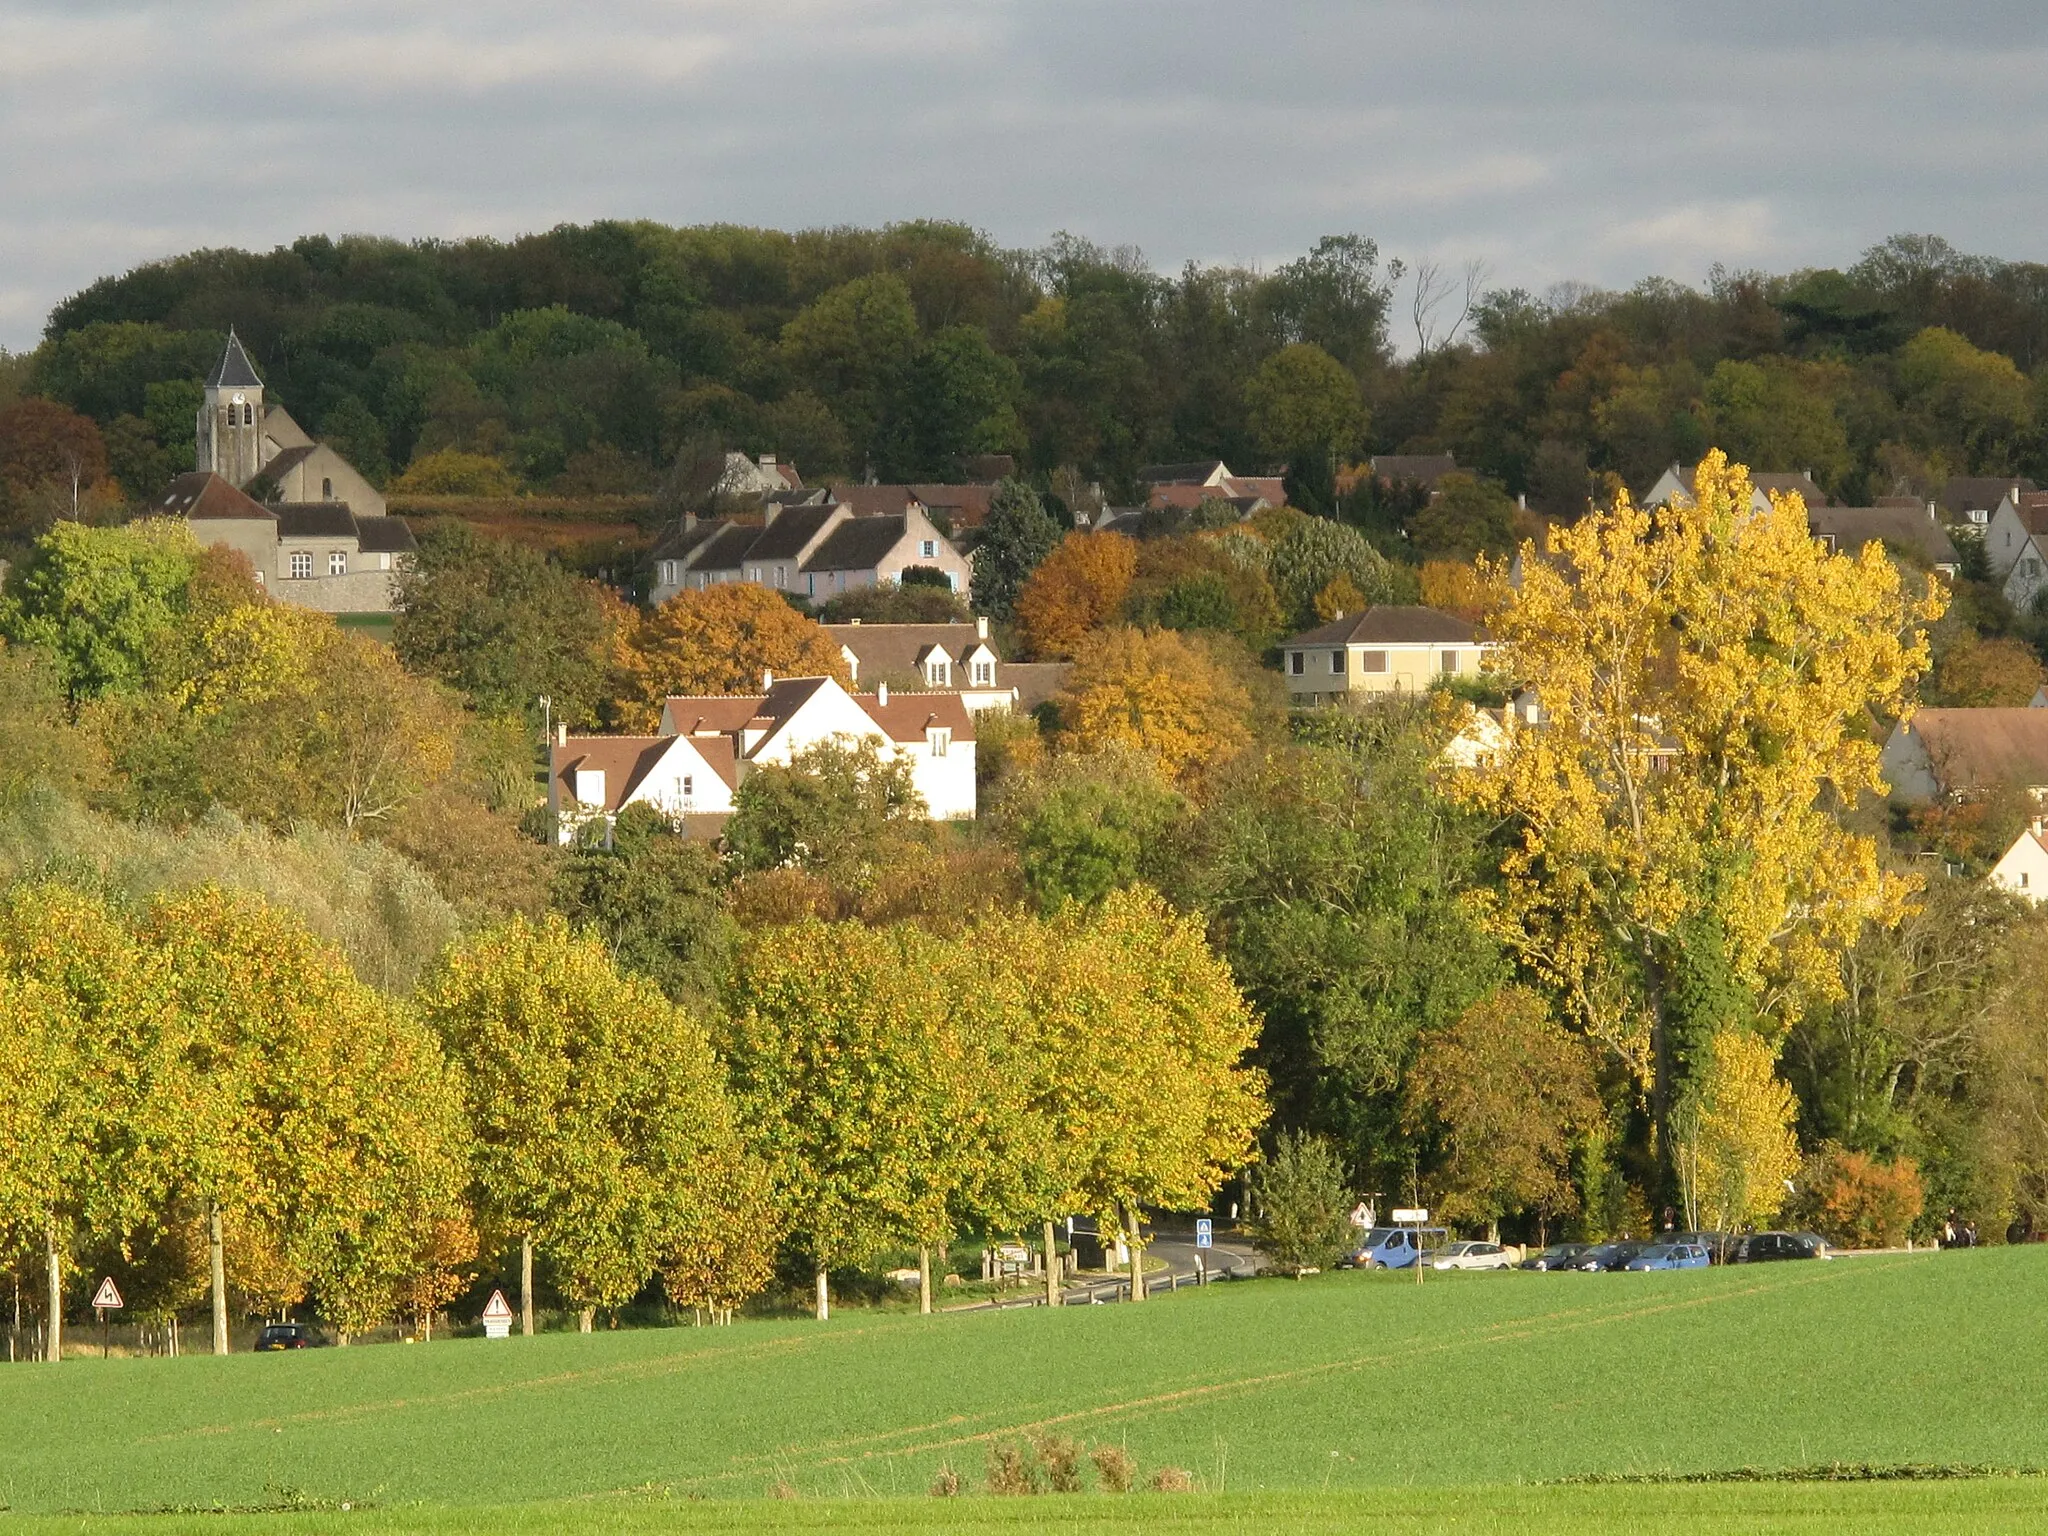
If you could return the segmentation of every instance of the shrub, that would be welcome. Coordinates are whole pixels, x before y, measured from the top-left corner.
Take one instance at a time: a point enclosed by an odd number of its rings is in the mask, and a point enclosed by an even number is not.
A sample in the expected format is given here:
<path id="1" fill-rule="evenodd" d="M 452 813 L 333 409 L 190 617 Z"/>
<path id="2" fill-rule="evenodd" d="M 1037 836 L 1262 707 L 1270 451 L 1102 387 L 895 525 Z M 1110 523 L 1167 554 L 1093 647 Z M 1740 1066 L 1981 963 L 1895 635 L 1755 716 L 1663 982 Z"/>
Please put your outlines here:
<path id="1" fill-rule="evenodd" d="M 1135 1461 L 1125 1448 L 1117 1444 L 1096 1447 L 1091 1454 L 1103 1491 L 1120 1494 L 1129 1492 L 1135 1481 L 1137 1469 Z"/>
<path id="2" fill-rule="evenodd" d="M 1259 1217 L 1253 1229 L 1258 1247 L 1278 1266 L 1298 1275 L 1307 1268 L 1330 1268 L 1348 1249 L 1354 1232 L 1347 1216 L 1352 1202 L 1341 1161 L 1329 1141 L 1319 1138 L 1282 1132 L 1254 1180 L 1254 1198 Z"/>
<path id="3" fill-rule="evenodd" d="M 1926 1203 L 1917 1163 L 1906 1157 L 1884 1165 L 1866 1154 L 1830 1145 L 1808 1159 L 1797 1181 L 1800 1193 L 1791 1207 L 1795 1217 L 1841 1247 L 1889 1247 L 1901 1244 Z"/>
<path id="4" fill-rule="evenodd" d="M 951 1468 L 950 1464 L 942 1465 L 934 1477 L 929 1489 L 930 1497 L 956 1497 L 960 1491 L 960 1480 L 958 1474 Z"/>
<path id="5" fill-rule="evenodd" d="M 990 1441 L 987 1454 L 986 1489 L 991 1495 L 1010 1496 L 1034 1495 L 1040 1492 L 1039 1470 L 1026 1450 L 1015 1443 Z"/>
<path id="6" fill-rule="evenodd" d="M 518 481 L 502 461 L 488 456 L 449 448 L 416 458 L 388 487 L 392 495 L 464 495 L 507 498 L 518 493 Z"/>
<path id="7" fill-rule="evenodd" d="M 1073 1440 L 1058 1435 L 1043 1435 L 1034 1438 L 1034 1445 L 1047 1485 L 1052 1493 L 1077 1493 L 1083 1490 L 1080 1466 L 1082 1447 Z"/>
<path id="8" fill-rule="evenodd" d="M 1185 1469 L 1169 1466 L 1158 1469 L 1151 1481 L 1152 1490 L 1161 1493 L 1184 1493 L 1193 1489 L 1193 1476 Z"/>

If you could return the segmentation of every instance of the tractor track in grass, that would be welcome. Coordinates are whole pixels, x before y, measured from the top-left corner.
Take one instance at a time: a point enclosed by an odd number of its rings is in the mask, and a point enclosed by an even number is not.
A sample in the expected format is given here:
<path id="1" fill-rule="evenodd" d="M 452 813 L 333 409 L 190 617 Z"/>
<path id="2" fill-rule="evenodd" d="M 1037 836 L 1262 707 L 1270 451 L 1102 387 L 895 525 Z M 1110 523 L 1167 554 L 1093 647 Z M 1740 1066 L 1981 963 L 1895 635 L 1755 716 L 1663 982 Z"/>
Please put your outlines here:
<path id="1" fill-rule="evenodd" d="M 1487 1324 L 1436 1341 L 1413 1340 L 1358 1356 L 1316 1362 L 1283 1370 L 1205 1380 L 1033 1419 L 999 1421 L 1002 1410 L 956 1415 L 924 1424 L 748 1454 L 723 1470 L 669 1479 L 676 1488 L 697 1489 L 798 1466 L 819 1470 L 954 1450 L 1003 1438 L 1046 1433 L 1109 1417 L 1170 1413 L 1328 1376 L 1390 1366 L 1469 1349 L 1524 1342 L 1829 1283 L 1841 1273 L 1828 1268 L 1809 1275 L 1762 1280 L 1704 1295 L 1636 1305 L 1583 1305 Z M 627 1494 L 633 1490 L 621 1489 L 585 1496 L 599 1498 Z M 907 1436 L 924 1437 L 907 1444 L 890 1444 Z M 1859 1266 L 1856 1273 L 1869 1273 L 1873 1266 Z"/>

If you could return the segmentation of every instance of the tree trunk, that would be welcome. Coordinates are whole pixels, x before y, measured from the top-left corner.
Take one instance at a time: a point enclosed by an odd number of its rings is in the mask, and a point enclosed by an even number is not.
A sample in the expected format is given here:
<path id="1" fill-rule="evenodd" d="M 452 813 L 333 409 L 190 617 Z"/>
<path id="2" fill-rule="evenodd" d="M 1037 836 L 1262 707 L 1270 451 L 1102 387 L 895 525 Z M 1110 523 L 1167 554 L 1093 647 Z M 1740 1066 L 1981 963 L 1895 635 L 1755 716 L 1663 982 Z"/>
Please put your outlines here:
<path id="1" fill-rule="evenodd" d="M 1651 1134 L 1661 1187 L 1650 1201 L 1653 1209 L 1668 1203 L 1679 1186 L 1677 1166 L 1672 1147 L 1670 1119 L 1676 1069 L 1666 1005 L 1664 969 L 1658 961 L 1653 941 L 1646 937 L 1641 946 L 1647 997 L 1651 1015 L 1650 1038 L 1653 1072 L 1651 1091 Z"/>
<path id="2" fill-rule="evenodd" d="M 208 1223 L 210 1276 L 212 1299 L 213 1352 L 217 1355 L 229 1354 L 228 1306 L 225 1279 L 224 1246 L 220 1208 L 216 1202 L 209 1205 Z"/>
<path id="3" fill-rule="evenodd" d="M 1135 1302 L 1146 1300 L 1144 1268 L 1144 1253 L 1139 1224 L 1139 1218 L 1135 1208 L 1126 1207 L 1126 1215 L 1131 1276 L 1131 1299 Z"/>
<path id="4" fill-rule="evenodd" d="M 1054 1307 L 1061 1305 L 1061 1294 L 1060 1259 L 1057 1249 L 1053 1221 L 1046 1219 L 1043 1229 L 1045 1257 L 1046 1293 L 1047 1306 Z"/>
<path id="5" fill-rule="evenodd" d="M 579 1332 L 590 1335 L 594 1330 L 594 1308 L 586 1307 L 579 1311 Z"/>
<path id="6" fill-rule="evenodd" d="M 61 1360 L 62 1273 L 55 1226 L 53 1222 L 46 1231 L 47 1289 L 47 1318 L 44 1357 L 47 1363 L 55 1363 Z"/>
<path id="7" fill-rule="evenodd" d="M 919 1257 L 920 1314 L 929 1315 L 933 1312 L 932 1297 L 932 1276 L 929 1246 L 920 1246 Z"/>
<path id="8" fill-rule="evenodd" d="M 816 1272 L 816 1319 L 822 1322 L 829 1319 L 829 1291 L 827 1270 L 821 1263 Z"/>
<path id="9" fill-rule="evenodd" d="M 531 1338 L 534 1334 L 533 1268 L 533 1235 L 529 1232 L 522 1236 L 521 1257 L 521 1279 L 520 1283 L 522 1335 Z"/>

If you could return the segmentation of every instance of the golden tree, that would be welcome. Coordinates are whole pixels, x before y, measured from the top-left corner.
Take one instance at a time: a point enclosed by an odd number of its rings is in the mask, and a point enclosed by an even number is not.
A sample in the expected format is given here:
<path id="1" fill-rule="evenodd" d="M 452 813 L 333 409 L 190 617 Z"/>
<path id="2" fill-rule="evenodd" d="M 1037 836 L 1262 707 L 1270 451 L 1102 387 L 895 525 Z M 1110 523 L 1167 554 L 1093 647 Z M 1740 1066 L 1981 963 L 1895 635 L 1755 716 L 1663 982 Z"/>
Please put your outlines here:
<path id="1" fill-rule="evenodd" d="M 1114 743 L 1150 754 L 1168 776 L 1182 781 L 1237 755 L 1253 739 L 1246 721 L 1253 705 L 1247 691 L 1200 642 L 1173 631 L 1117 627 L 1097 632 L 1081 647 L 1057 702 L 1060 725 L 1054 744 L 1070 749 L 1095 750 Z"/>
<path id="2" fill-rule="evenodd" d="M 1866 922 L 1892 923 L 1904 911 L 1910 884 L 1881 869 L 1871 840 L 1846 830 L 1836 811 L 1881 788 L 1877 748 L 1860 722 L 1905 711 L 1929 657 L 1923 629 L 1943 608 L 1937 587 L 1911 597 L 1881 549 L 1834 555 L 1810 535 L 1798 497 L 1774 497 L 1768 511 L 1752 512 L 1749 475 L 1715 451 L 1700 464 L 1691 504 L 1649 511 L 1619 495 L 1613 508 L 1554 531 L 1548 557 L 1525 544 L 1518 591 L 1494 565 L 1494 671 L 1539 692 L 1544 720 L 1476 770 L 1446 776 L 1447 792 L 1500 818 L 1506 843 L 1500 888 L 1480 899 L 1493 929 L 1593 1035 L 1615 1048 L 1650 1086 L 1654 1124 L 1666 1127 L 1678 1062 L 1670 1029 L 1672 983 L 1702 945 L 1763 1014 L 1783 1020 L 1838 988 L 1836 957 Z"/>
<path id="3" fill-rule="evenodd" d="M 1694 1074 L 1673 1121 L 1672 1148 L 1689 1227 L 1730 1232 L 1771 1219 L 1786 1201 L 1786 1182 L 1801 1164 L 1793 1128 L 1795 1107 L 1791 1090 L 1776 1074 L 1772 1047 L 1753 1031 L 1734 1027 L 1717 1032 L 1696 1058 Z"/>
<path id="4" fill-rule="evenodd" d="M 1068 658 L 1085 635 L 1115 615 L 1125 600 L 1137 568 L 1137 546 L 1120 534 L 1073 532 L 1032 572 L 1017 599 L 1016 617 L 1025 640 L 1034 656 Z"/>
<path id="5" fill-rule="evenodd" d="M 656 726 L 666 696 L 743 694 L 760 691 L 765 672 L 779 677 L 823 675 L 850 686 L 852 676 L 839 646 L 819 624 L 797 612 L 779 593 L 755 584 L 734 582 L 680 593 L 649 614 L 639 616 L 615 629 L 612 698 L 607 714 L 614 726 L 631 731 L 652 731 Z"/>

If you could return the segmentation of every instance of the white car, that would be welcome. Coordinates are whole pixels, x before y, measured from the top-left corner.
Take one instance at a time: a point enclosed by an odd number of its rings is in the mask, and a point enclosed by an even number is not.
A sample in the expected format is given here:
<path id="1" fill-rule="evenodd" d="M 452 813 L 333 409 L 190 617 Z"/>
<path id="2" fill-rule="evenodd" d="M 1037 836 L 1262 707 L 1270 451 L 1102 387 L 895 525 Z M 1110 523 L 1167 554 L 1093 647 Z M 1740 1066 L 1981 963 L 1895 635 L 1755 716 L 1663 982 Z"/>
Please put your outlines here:
<path id="1" fill-rule="evenodd" d="M 1516 1261 L 1514 1254 L 1499 1244 L 1481 1241 L 1458 1241 L 1447 1245 L 1430 1261 L 1435 1270 L 1503 1270 L 1513 1268 Z"/>

